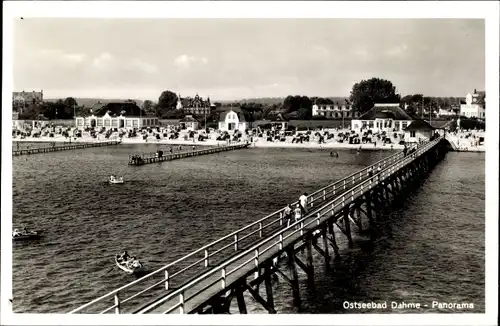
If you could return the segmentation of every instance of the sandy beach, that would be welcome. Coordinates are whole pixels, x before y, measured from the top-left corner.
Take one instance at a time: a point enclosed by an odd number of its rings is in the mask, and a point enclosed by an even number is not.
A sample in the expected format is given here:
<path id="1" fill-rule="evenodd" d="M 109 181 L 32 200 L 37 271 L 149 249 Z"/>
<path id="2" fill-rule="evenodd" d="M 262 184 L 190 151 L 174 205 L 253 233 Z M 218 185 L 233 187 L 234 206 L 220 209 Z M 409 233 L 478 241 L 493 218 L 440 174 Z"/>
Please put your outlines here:
<path id="1" fill-rule="evenodd" d="M 319 144 L 317 140 L 313 140 L 308 142 L 298 143 L 292 143 L 292 137 L 287 137 L 287 141 L 283 142 L 277 141 L 269 142 L 262 138 L 254 138 L 254 142 L 251 143 L 251 147 L 262 148 L 288 148 L 341 149 L 356 149 L 360 148 L 363 150 L 394 150 L 401 149 L 405 146 L 396 144 L 387 144 L 383 145 L 381 142 L 375 146 L 372 144 L 353 144 L 341 143 L 334 141 L 326 141 L 326 143 Z M 212 139 L 208 139 L 203 141 L 178 139 L 157 139 L 153 137 L 148 137 L 147 141 L 139 137 L 129 138 L 125 137 L 121 139 L 122 144 L 156 144 L 175 145 L 190 146 L 194 145 L 199 146 L 220 146 L 232 144 L 236 142 L 219 141 Z M 70 143 L 69 139 L 57 134 L 53 137 L 26 137 L 22 139 L 19 137 L 13 139 L 13 141 L 20 142 Z M 121 140 L 117 137 L 111 137 L 107 139 L 103 137 L 97 138 L 93 138 L 85 136 L 71 139 L 71 143 L 90 143 L 110 141 Z M 243 142 L 248 141 L 244 138 Z"/>

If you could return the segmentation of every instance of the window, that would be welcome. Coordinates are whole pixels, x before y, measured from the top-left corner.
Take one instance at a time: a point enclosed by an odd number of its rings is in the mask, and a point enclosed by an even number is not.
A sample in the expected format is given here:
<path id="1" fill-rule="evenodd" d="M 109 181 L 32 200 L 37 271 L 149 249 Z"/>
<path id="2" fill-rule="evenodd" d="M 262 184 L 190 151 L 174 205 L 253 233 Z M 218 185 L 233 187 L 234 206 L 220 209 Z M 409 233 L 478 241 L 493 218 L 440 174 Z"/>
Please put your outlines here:
<path id="1" fill-rule="evenodd" d="M 133 120 L 133 127 L 138 127 L 138 120 Z"/>
<path id="2" fill-rule="evenodd" d="M 118 121 L 114 119 L 111 121 L 111 125 L 114 127 L 117 127 L 118 125 Z"/>
<path id="3" fill-rule="evenodd" d="M 368 126 L 369 128 L 373 128 L 374 126 L 374 122 L 372 121 L 368 121 Z"/>
<path id="4" fill-rule="evenodd" d="M 410 137 L 414 138 L 415 136 L 416 138 L 416 131 L 410 131 Z"/>
<path id="5" fill-rule="evenodd" d="M 105 119 L 104 122 L 104 126 L 108 126 L 109 128 L 110 124 L 110 120 L 109 119 Z"/>
<path id="6" fill-rule="evenodd" d="M 77 119 L 78 125 L 81 126 L 83 125 L 83 119 Z"/>
<path id="7" fill-rule="evenodd" d="M 97 126 L 103 126 L 103 120 L 101 119 L 97 119 Z"/>
<path id="8" fill-rule="evenodd" d="M 127 119 L 126 121 L 126 125 L 127 127 L 131 127 L 131 123 L 132 121 Z"/>

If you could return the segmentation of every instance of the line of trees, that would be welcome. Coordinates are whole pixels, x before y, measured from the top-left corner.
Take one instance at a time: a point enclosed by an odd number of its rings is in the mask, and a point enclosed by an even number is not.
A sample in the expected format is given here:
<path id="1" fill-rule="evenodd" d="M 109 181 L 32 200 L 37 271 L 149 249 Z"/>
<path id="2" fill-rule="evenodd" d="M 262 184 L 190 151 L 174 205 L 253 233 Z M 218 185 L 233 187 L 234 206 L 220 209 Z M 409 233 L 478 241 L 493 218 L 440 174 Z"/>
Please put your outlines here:
<path id="1" fill-rule="evenodd" d="M 402 97 L 397 93 L 396 88 L 389 80 L 378 78 L 371 78 L 354 84 L 348 98 L 342 99 L 345 103 L 361 114 L 371 109 L 375 103 L 400 103 L 402 107 L 406 107 L 407 112 L 412 115 L 421 115 L 423 108 L 436 111 L 440 108 L 449 109 L 459 106 L 461 99 L 449 97 L 426 97 L 421 94 L 413 94 Z M 263 119 L 272 119 L 280 115 L 287 119 L 307 120 L 321 117 L 312 117 L 312 107 L 314 103 L 321 104 L 344 104 L 341 99 L 334 100 L 330 98 L 310 97 L 299 95 L 290 95 L 281 101 L 276 98 L 265 99 L 245 100 L 234 102 L 219 103 L 215 102 L 215 108 L 207 117 L 207 122 L 217 122 L 221 111 L 229 107 L 236 107 L 241 108 L 248 122 Z M 41 104 L 27 104 L 20 115 L 20 119 L 35 119 L 41 115 L 49 119 L 73 119 L 73 113 L 80 114 L 88 113 L 90 109 L 79 105 L 74 98 L 69 97 L 64 100 L 60 99 L 55 102 L 45 102 Z M 163 119 L 181 119 L 187 114 L 184 110 L 177 110 L 178 97 L 176 93 L 166 89 L 160 95 L 157 103 L 147 100 L 143 102 L 142 107 L 147 115 L 153 115 Z"/>

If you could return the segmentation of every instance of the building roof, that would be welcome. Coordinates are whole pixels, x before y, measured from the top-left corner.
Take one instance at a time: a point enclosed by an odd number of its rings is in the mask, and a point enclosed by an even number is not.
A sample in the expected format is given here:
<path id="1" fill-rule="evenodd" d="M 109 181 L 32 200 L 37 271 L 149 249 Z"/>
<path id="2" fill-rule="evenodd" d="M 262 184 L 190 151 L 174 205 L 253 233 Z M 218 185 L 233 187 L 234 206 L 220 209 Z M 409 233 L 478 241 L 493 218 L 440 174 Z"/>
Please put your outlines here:
<path id="1" fill-rule="evenodd" d="M 240 122 L 246 122 L 242 108 L 232 107 L 225 110 L 225 111 L 220 113 L 219 121 L 222 122 L 224 122 L 228 113 L 232 111 L 236 113 Z"/>
<path id="2" fill-rule="evenodd" d="M 393 120 L 415 120 L 398 105 L 400 104 L 375 104 L 374 107 L 366 112 L 357 119 L 362 120 L 373 120 L 382 116 L 388 116 L 390 115 Z"/>
<path id="3" fill-rule="evenodd" d="M 406 129 L 405 127 L 405 131 L 409 131 L 426 130 L 434 130 L 435 128 L 431 126 L 428 122 L 422 119 L 416 119 L 418 120 L 414 120 Z"/>
<path id="4" fill-rule="evenodd" d="M 193 115 L 188 115 L 186 116 L 182 119 L 181 119 L 178 121 L 182 123 L 187 122 L 198 122 L 198 120 L 196 120 L 196 119 L 191 116 Z"/>
<path id="5" fill-rule="evenodd" d="M 146 117 L 147 115 L 144 110 L 142 110 L 135 102 L 123 101 L 125 102 L 96 103 L 91 107 L 92 113 L 96 116 L 104 116 L 108 111 L 110 116 L 119 116 L 123 113 L 124 116 L 142 116 Z"/>

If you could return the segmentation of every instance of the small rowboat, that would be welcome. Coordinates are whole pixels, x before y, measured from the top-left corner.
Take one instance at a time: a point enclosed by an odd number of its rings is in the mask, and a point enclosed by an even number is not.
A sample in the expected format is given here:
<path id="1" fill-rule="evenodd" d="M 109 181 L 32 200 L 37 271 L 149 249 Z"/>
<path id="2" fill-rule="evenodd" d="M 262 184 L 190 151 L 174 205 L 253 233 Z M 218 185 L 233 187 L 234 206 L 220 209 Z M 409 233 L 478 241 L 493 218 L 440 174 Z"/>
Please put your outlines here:
<path id="1" fill-rule="evenodd" d="M 124 182 L 123 177 L 117 178 L 116 178 L 113 176 L 112 175 L 109 179 L 109 183 L 112 184 L 123 184 Z"/>
<path id="2" fill-rule="evenodd" d="M 120 255 L 116 255 L 115 258 L 115 262 L 117 266 L 128 274 L 138 274 L 143 273 L 145 272 L 145 268 L 142 263 L 137 260 L 132 261 L 134 262 L 126 261 L 125 262 L 121 260 Z"/>
<path id="3" fill-rule="evenodd" d="M 16 235 L 13 235 L 12 238 L 13 241 L 35 240 L 42 238 L 41 231 L 30 231 L 28 232 L 20 232 Z"/>

